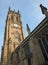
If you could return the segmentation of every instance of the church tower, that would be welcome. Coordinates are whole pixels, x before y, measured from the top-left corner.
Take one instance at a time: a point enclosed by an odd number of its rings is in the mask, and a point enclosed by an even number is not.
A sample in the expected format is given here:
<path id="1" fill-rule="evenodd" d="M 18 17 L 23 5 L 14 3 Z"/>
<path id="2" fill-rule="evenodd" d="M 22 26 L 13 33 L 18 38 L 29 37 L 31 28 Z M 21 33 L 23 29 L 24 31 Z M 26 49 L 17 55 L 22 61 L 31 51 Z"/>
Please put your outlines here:
<path id="1" fill-rule="evenodd" d="M 24 34 L 22 25 L 21 16 L 18 9 L 18 12 L 15 12 L 15 9 L 14 11 L 10 10 L 10 6 L 9 9 L 7 16 L 5 30 L 4 43 L 2 50 L 2 58 L 1 56 L 2 63 L 1 61 L 2 65 L 6 65 L 8 58 L 9 54 L 13 52 L 15 49 L 15 48 L 19 47 L 18 46 L 22 41 L 23 39 L 24 41 Z"/>

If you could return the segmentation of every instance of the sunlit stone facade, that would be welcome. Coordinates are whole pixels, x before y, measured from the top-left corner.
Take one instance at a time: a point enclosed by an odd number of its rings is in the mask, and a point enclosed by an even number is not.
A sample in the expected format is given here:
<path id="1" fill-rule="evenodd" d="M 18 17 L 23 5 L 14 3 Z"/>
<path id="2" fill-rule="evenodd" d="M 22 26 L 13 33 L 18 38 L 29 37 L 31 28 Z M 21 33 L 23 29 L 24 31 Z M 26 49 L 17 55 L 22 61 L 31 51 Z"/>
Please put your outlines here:
<path id="1" fill-rule="evenodd" d="M 48 16 L 46 16 L 38 26 L 37 26 L 31 33 L 29 28 L 27 25 L 28 29 L 27 30 L 29 34 L 24 40 L 24 34 L 21 20 L 20 15 L 18 10 L 18 13 L 14 11 L 11 11 L 10 8 L 7 16 L 5 31 L 4 44 L 2 48 L 2 54 L 1 61 L 1 65 L 48 65 Z M 43 13 L 45 13 L 45 16 L 48 12 L 46 10 L 46 8 L 41 5 Z"/>
<path id="2" fill-rule="evenodd" d="M 14 11 L 10 10 L 10 7 L 7 15 L 7 16 L 5 30 L 4 39 L 4 43 L 2 49 L 2 54 L 1 61 L 2 65 L 7 65 L 8 64 L 9 65 L 10 63 L 9 59 L 10 59 L 11 54 L 18 46 L 24 39 L 24 33 L 22 25 L 21 16 L 18 10 L 18 12 L 15 12 L 15 9 Z"/>

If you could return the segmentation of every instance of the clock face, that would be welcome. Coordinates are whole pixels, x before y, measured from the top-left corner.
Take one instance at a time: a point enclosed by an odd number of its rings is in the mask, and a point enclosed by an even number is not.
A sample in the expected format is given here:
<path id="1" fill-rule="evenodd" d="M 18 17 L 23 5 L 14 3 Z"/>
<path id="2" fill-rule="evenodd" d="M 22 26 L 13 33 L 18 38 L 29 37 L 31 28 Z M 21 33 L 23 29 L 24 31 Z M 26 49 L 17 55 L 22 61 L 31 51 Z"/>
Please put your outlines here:
<path id="1" fill-rule="evenodd" d="M 13 26 L 18 27 L 18 25 L 17 24 L 13 24 Z"/>
<path id="2" fill-rule="evenodd" d="M 16 27 L 20 28 L 20 25 L 17 24 L 13 24 L 14 27 Z"/>

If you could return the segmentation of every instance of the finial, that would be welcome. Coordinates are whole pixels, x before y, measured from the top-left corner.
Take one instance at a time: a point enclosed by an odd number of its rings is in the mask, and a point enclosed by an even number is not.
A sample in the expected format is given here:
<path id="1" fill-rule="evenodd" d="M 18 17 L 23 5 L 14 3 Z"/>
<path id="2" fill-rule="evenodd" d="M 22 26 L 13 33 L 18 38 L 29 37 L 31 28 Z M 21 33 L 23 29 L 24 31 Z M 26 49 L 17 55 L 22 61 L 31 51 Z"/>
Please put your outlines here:
<path id="1" fill-rule="evenodd" d="M 46 6 L 45 8 L 41 3 L 40 6 L 43 14 L 45 14 L 45 13 L 47 10 Z"/>
<path id="2" fill-rule="evenodd" d="M 19 15 L 19 11 L 18 9 L 18 13 Z"/>
<path id="3" fill-rule="evenodd" d="M 18 10 L 19 17 L 21 17 L 20 11 Z"/>
<path id="4" fill-rule="evenodd" d="M 15 13 L 15 8 L 14 11 Z"/>
<path id="5" fill-rule="evenodd" d="M 28 25 L 28 23 L 27 25 L 26 23 L 27 29 L 28 34 L 30 34 L 30 29 Z"/>
<path id="6" fill-rule="evenodd" d="M 9 7 L 9 12 L 10 10 L 10 5 Z"/>

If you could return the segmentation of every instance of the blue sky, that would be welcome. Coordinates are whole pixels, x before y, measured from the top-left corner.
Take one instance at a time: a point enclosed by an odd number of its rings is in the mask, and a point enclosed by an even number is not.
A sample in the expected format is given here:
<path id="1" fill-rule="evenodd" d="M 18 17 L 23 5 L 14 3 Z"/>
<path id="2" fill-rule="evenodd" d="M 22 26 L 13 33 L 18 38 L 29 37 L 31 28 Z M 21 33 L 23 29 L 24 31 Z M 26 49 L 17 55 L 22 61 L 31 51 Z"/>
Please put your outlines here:
<path id="1" fill-rule="evenodd" d="M 29 26 L 31 30 L 31 31 L 43 20 L 45 16 L 43 15 L 39 6 L 41 4 L 42 4 L 48 8 L 48 0 L 0 0 L 0 57 L 1 55 L 1 49 L 3 44 L 4 38 L 4 34 L 5 28 L 6 18 L 8 11 L 9 6 L 10 6 L 12 11 L 13 10 L 15 9 L 17 12 L 19 8 L 21 16 L 21 17 L 24 29 L 25 36 L 27 36 L 28 35 L 26 30 L 26 26 L 27 22 Z"/>

